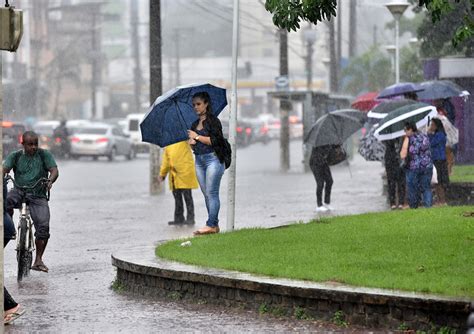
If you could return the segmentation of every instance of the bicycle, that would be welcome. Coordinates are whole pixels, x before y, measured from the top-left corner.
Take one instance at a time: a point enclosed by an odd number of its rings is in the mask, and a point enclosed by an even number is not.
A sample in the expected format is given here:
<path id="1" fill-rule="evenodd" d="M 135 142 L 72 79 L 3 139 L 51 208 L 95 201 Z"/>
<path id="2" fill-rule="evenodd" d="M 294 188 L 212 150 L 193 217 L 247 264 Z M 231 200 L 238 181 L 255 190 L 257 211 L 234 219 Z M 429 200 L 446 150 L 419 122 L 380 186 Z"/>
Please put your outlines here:
<path id="1" fill-rule="evenodd" d="M 34 247 L 33 222 L 30 213 L 28 201 L 26 197 L 28 190 L 34 189 L 41 184 L 44 186 L 48 180 L 47 178 L 41 178 L 33 186 L 19 186 L 11 176 L 7 175 L 6 180 L 11 180 L 13 183 L 16 189 L 18 189 L 21 196 L 21 201 L 20 214 L 17 226 L 17 243 L 16 247 L 18 267 L 17 278 L 18 282 L 22 281 L 23 277 L 28 276 L 32 265 Z M 47 200 L 49 200 L 50 193 L 48 189 L 47 196 Z"/>

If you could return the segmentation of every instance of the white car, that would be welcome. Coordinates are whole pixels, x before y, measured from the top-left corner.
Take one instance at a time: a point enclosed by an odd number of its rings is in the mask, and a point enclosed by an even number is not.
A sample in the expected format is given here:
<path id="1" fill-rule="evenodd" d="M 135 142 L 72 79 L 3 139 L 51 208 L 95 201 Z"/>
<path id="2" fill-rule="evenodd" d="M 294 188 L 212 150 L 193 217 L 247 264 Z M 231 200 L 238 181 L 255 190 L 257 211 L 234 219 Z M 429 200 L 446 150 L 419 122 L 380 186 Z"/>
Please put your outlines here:
<path id="1" fill-rule="evenodd" d="M 140 124 L 145 116 L 147 114 L 130 114 L 126 116 L 126 133 L 129 134 L 136 152 L 145 153 L 149 152 L 149 144 L 142 141 L 142 137 L 140 129 Z"/>
<path id="2" fill-rule="evenodd" d="M 107 157 L 110 161 L 114 160 L 117 155 L 122 155 L 131 161 L 135 156 L 135 151 L 129 135 L 124 133 L 120 127 L 106 124 L 92 123 L 91 124 L 78 128 L 71 138 L 71 157 L 76 158 L 83 156 L 90 156 L 96 159 L 101 156 Z"/>

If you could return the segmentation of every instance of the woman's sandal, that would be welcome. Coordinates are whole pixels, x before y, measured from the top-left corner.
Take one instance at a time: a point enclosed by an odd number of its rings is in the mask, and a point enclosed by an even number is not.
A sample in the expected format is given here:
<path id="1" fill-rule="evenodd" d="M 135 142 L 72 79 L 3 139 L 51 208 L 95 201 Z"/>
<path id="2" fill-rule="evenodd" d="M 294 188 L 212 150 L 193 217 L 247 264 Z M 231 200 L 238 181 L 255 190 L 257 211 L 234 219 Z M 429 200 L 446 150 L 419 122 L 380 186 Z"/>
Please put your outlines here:
<path id="1" fill-rule="evenodd" d="M 195 235 L 201 235 L 212 234 L 219 233 L 220 231 L 219 227 L 212 227 L 206 226 L 192 233 Z"/>
<path id="2" fill-rule="evenodd" d="M 21 306 L 14 312 L 6 313 L 4 316 L 4 323 L 5 325 L 9 324 L 18 318 L 26 312 L 26 310 L 22 307 Z"/>

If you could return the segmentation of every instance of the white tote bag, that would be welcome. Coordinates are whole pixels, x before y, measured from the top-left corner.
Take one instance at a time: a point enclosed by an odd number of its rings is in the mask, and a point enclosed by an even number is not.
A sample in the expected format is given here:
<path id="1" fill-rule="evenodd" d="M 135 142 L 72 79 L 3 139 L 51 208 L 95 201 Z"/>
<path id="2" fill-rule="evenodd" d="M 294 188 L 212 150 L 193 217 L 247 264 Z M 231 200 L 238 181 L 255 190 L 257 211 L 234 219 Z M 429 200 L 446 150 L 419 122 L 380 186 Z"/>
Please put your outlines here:
<path id="1" fill-rule="evenodd" d="M 437 170 L 436 168 L 433 163 L 433 169 L 431 181 L 431 184 L 434 185 L 438 184 L 438 181 Z"/>

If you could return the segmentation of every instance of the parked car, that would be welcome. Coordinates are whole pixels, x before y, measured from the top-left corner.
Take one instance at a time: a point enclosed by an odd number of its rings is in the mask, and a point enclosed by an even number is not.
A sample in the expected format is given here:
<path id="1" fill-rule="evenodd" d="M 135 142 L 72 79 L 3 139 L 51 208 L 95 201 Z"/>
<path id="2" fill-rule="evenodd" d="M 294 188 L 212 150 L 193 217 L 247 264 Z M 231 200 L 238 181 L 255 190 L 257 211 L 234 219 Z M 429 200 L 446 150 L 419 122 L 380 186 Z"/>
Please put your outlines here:
<path id="1" fill-rule="evenodd" d="M 252 142 L 253 131 L 253 127 L 251 123 L 246 121 L 241 120 L 237 120 L 236 131 L 236 145 L 239 146 L 244 147 L 248 145 Z M 229 132 L 229 122 L 226 120 L 221 120 L 222 127 L 223 129 L 223 133 L 224 137 L 228 138 Z"/>
<path id="2" fill-rule="evenodd" d="M 267 124 L 262 120 L 257 118 L 248 118 L 244 120 L 251 125 L 252 129 L 252 133 L 251 140 L 252 143 L 262 143 L 266 144 L 270 141 L 270 137 L 269 137 Z"/>
<path id="3" fill-rule="evenodd" d="M 17 150 L 22 149 L 22 136 L 26 129 L 25 125 L 18 122 L 14 122 L 4 121 L 2 122 L 3 140 L 3 157 L 6 157 L 10 153 Z"/>
<path id="4" fill-rule="evenodd" d="M 289 116 L 289 125 L 290 139 L 301 139 L 303 136 L 303 124 L 301 118 L 297 116 L 291 115 L 293 116 Z"/>
<path id="5" fill-rule="evenodd" d="M 54 144 L 54 139 L 53 137 L 54 129 L 60 125 L 60 121 L 55 120 L 51 121 L 40 121 L 36 123 L 33 127 L 33 131 L 37 133 L 39 138 L 39 147 L 45 149 L 51 150 Z"/>
<path id="6" fill-rule="evenodd" d="M 110 161 L 114 160 L 117 155 L 122 155 L 131 161 L 135 156 L 135 151 L 130 138 L 130 135 L 124 133 L 120 127 L 107 124 L 97 123 L 92 123 L 86 126 L 78 128 L 74 135 L 71 138 L 71 157 L 76 158 L 83 156 L 90 156 L 96 159 L 101 156 L 107 157 Z"/>

